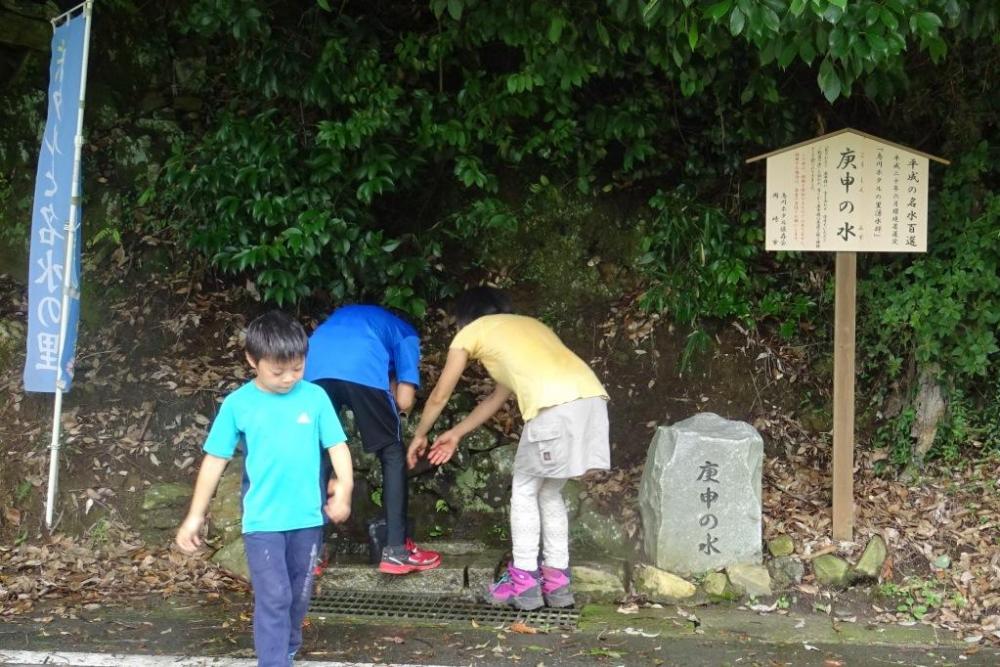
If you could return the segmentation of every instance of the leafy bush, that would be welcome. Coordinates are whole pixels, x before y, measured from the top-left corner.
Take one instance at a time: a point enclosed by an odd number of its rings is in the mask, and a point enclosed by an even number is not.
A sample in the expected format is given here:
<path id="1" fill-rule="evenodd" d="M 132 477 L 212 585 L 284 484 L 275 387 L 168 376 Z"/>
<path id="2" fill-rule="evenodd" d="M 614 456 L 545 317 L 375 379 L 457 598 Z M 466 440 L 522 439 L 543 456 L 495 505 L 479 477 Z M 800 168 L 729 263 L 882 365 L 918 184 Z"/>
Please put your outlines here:
<path id="1" fill-rule="evenodd" d="M 515 5 L 499 0 L 432 0 L 428 4 L 378 2 L 337 6 L 325 1 L 299 2 L 299 13 L 261 0 L 192 0 L 180 10 L 178 25 L 208 52 L 215 109 L 206 132 L 179 143 L 161 183 L 148 196 L 191 244 L 228 272 L 252 271 L 267 297 L 285 304 L 323 288 L 338 298 L 374 298 L 417 313 L 467 268 L 489 257 L 491 232 L 508 232 L 518 224 L 519 189 L 545 175 L 560 189 L 572 187 L 584 196 L 657 187 L 670 194 L 677 183 L 698 181 L 697 192 L 654 196 L 645 257 L 665 253 L 683 263 L 667 268 L 649 260 L 643 265 L 654 281 L 648 304 L 673 308 L 683 320 L 702 316 L 751 317 L 750 299 L 769 284 L 755 276 L 760 234 L 754 213 L 718 203 L 733 190 L 742 152 L 759 145 L 780 145 L 807 133 L 820 92 L 833 101 L 863 83 L 868 95 L 885 101 L 900 90 L 909 47 L 941 60 L 949 46 L 946 37 L 989 35 L 998 20 L 987 4 L 934 0 L 916 7 L 897 1 L 798 0 L 792 4 L 723 0 L 714 3 L 614 0 L 568 4 L 556 1 Z M 809 311 L 811 300 L 773 289 L 762 312 L 779 314 L 786 334 L 794 330 L 794 314 Z M 690 283 L 698 286 L 695 299 L 677 299 L 677 289 Z"/>
<path id="2" fill-rule="evenodd" d="M 907 381 L 905 375 L 913 366 L 941 369 L 941 381 L 949 392 L 948 411 L 939 427 L 930 456 L 954 462 L 971 439 L 982 439 L 989 449 L 996 446 L 997 428 L 989 416 L 1000 414 L 1000 392 L 995 392 L 995 379 L 1000 371 L 1000 231 L 1000 196 L 991 189 L 995 159 L 985 142 L 945 172 L 941 189 L 931 196 L 930 229 L 927 254 L 912 258 L 893 258 L 876 265 L 859 286 L 859 302 L 864 308 L 859 335 L 864 374 L 869 384 L 880 388 Z M 913 409 L 908 409 L 881 427 L 875 442 L 892 450 L 894 463 L 909 463 Z"/>
<path id="3" fill-rule="evenodd" d="M 948 370 L 953 379 L 958 382 L 985 377 L 997 362 L 1000 324 L 1000 214 L 1000 196 L 987 187 L 993 157 L 984 143 L 945 172 L 943 187 L 931 198 L 930 229 L 927 254 L 911 260 L 899 259 L 876 265 L 861 283 L 859 301 L 865 305 L 865 337 L 869 370 L 883 369 L 889 378 L 898 378 L 906 360 L 912 355 L 920 365 L 935 364 Z"/>

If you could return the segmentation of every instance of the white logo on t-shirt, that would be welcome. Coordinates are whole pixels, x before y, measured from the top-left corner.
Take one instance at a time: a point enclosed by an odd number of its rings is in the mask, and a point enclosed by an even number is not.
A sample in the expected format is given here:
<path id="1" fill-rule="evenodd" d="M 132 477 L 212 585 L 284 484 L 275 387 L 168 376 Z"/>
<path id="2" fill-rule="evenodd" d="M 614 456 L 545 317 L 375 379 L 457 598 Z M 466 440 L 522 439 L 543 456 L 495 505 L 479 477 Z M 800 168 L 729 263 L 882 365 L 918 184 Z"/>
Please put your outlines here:
<path id="1" fill-rule="evenodd" d="M 302 412 L 297 419 L 297 423 L 302 424 L 310 424 L 311 420 L 309 416 L 306 412 Z"/>

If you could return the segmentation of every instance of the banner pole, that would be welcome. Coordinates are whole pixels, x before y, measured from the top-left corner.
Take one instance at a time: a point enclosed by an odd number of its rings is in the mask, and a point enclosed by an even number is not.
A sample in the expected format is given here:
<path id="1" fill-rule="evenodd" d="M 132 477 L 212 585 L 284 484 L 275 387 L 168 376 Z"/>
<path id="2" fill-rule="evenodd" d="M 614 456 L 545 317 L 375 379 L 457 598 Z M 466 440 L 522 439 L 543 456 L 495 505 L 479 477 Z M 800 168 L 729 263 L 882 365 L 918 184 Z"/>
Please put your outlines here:
<path id="1" fill-rule="evenodd" d="M 66 225 L 66 237 L 61 304 L 55 393 L 46 507 L 46 527 L 51 531 L 53 527 L 55 500 L 58 488 L 61 415 L 64 383 L 62 357 L 68 329 L 70 295 L 73 288 L 73 259 L 78 226 L 77 215 L 80 205 L 80 184 L 84 104 L 86 89 L 93 0 L 87 0 L 83 3 L 84 31 L 79 98 L 79 111 L 74 142 L 74 159 L 71 184 L 71 195 L 68 221 Z"/>

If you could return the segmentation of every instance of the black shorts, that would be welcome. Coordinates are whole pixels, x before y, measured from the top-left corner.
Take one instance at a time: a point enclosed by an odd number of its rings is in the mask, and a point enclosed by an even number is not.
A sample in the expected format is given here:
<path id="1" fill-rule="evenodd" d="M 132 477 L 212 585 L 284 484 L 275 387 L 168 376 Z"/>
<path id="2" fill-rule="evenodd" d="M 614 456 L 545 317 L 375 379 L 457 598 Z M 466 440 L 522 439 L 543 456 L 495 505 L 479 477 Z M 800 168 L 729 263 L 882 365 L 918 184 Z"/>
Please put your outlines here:
<path id="1" fill-rule="evenodd" d="M 402 430 L 398 409 L 391 391 L 337 379 L 321 379 L 313 382 L 325 390 L 339 415 L 343 408 L 349 408 L 354 415 L 355 423 L 361 438 L 363 451 L 373 453 L 395 443 L 402 443 Z"/>

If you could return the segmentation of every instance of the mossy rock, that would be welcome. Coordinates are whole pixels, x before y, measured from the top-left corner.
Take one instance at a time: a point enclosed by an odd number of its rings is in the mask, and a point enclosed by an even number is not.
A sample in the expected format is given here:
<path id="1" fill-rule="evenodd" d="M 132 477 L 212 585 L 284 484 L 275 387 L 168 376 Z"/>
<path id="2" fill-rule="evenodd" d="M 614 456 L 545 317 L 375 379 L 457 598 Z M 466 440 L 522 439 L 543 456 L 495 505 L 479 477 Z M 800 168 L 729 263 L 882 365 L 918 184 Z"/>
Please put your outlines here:
<path id="1" fill-rule="evenodd" d="M 885 561 L 888 555 L 886 544 L 883 538 L 879 535 L 875 535 L 870 540 L 857 564 L 852 568 L 850 576 L 852 581 L 878 579 Z"/>
<path id="2" fill-rule="evenodd" d="M 739 595 L 730 583 L 727 575 L 723 572 L 712 572 L 705 577 L 702 583 L 702 588 L 712 601 L 730 601 L 738 599 Z"/>
<path id="3" fill-rule="evenodd" d="M 768 549 L 772 556 L 778 557 L 791 556 L 794 552 L 794 543 L 791 537 L 783 534 L 774 538 L 767 543 Z"/>
<path id="4" fill-rule="evenodd" d="M 693 584 L 674 574 L 649 565 L 644 565 L 636 568 L 634 578 L 635 592 L 655 602 L 670 604 L 690 599 L 695 595 L 697 589 Z"/>
<path id="5" fill-rule="evenodd" d="M 174 509 L 179 508 L 186 511 L 194 490 L 190 484 L 170 483 L 161 483 L 150 486 L 143 495 L 142 510 L 146 512 L 162 509 Z"/>
<path id="6" fill-rule="evenodd" d="M 825 554 L 818 557 L 813 560 L 813 568 L 817 581 L 823 585 L 834 588 L 843 588 L 847 583 L 850 566 L 845 560 L 831 554 Z"/>

